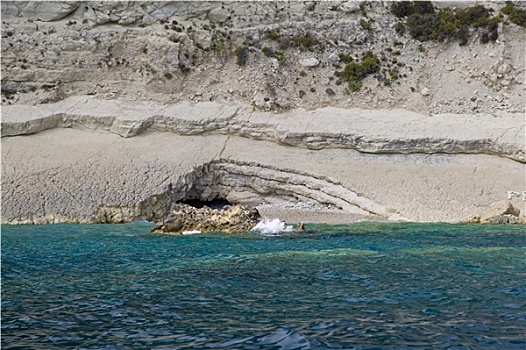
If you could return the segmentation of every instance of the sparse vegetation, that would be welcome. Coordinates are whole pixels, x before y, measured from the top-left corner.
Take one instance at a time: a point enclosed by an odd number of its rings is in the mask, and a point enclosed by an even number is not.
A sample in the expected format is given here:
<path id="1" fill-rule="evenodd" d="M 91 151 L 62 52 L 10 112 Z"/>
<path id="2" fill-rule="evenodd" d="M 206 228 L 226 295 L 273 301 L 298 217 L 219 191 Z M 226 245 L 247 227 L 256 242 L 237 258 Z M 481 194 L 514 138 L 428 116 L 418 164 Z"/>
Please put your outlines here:
<path id="1" fill-rule="evenodd" d="M 262 48 L 262 52 L 266 55 L 264 56 L 271 57 L 275 57 L 275 53 L 274 52 L 271 48 L 265 46 Z"/>
<path id="2" fill-rule="evenodd" d="M 268 33 L 268 38 L 272 40 L 277 40 L 279 37 L 279 33 L 276 31 L 273 30 Z"/>
<path id="3" fill-rule="evenodd" d="M 245 66 L 248 61 L 249 55 L 249 48 L 246 46 L 239 46 L 241 47 L 237 47 L 235 51 L 235 55 L 237 56 L 237 64 L 241 66 Z"/>
<path id="4" fill-rule="evenodd" d="M 224 52 L 225 52 L 226 47 L 226 43 L 225 39 L 222 34 L 217 31 L 213 33 L 212 38 L 212 42 L 211 46 L 217 57 L 222 57 Z"/>
<path id="5" fill-rule="evenodd" d="M 281 62 L 285 60 L 285 55 L 283 51 L 279 50 L 275 50 L 274 53 L 276 59 Z"/>
<path id="6" fill-rule="evenodd" d="M 347 64 L 343 71 L 339 73 L 340 77 L 348 82 L 348 87 L 351 92 L 355 92 L 360 90 L 363 84 L 362 80 L 369 75 L 378 72 L 380 65 L 380 59 L 370 51 L 367 51 L 364 55 L 360 63 L 354 62 Z"/>
<path id="7" fill-rule="evenodd" d="M 371 30 L 371 26 L 370 22 L 367 21 L 363 19 L 360 19 L 360 24 L 363 29 L 367 30 Z"/>
<path id="8" fill-rule="evenodd" d="M 342 63 L 346 63 L 347 64 L 353 61 L 354 60 L 352 56 L 350 54 L 340 53 L 338 54 L 339 58 Z"/>
<path id="9" fill-rule="evenodd" d="M 507 0 L 506 4 L 501 10 L 502 13 L 508 16 L 509 21 L 510 21 L 515 24 L 526 28 L 526 10 L 520 9 L 514 6 L 512 2 Z"/>
<path id="10" fill-rule="evenodd" d="M 299 48 L 303 50 L 314 51 L 316 47 L 320 48 L 321 44 L 312 34 L 308 33 L 304 34 L 306 35 L 296 36 L 292 37 L 292 43 L 293 47 Z"/>
<path id="11" fill-rule="evenodd" d="M 145 73 L 147 76 L 152 75 L 156 75 L 157 73 L 157 72 L 150 64 L 146 63 L 146 64 L 141 65 L 138 70 L 142 77 Z"/>
<path id="12" fill-rule="evenodd" d="M 491 17 L 490 10 L 481 5 L 455 10 L 447 8 L 436 11 L 430 1 L 423 1 L 407 2 L 403 2 L 396 2 L 392 4 L 391 11 L 395 16 L 402 19 L 406 18 L 406 23 L 409 34 L 414 38 L 420 41 L 442 41 L 448 39 L 458 40 L 460 45 L 465 45 L 468 41 L 470 33 L 470 28 L 485 28 L 486 30 L 481 41 L 485 42 L 497 40 L 496 24 L 500 21 L 500 17 Z M 405 33 L 405 26 L 402 22 L 398 22 L 396 29 L 396 33 Z"/>

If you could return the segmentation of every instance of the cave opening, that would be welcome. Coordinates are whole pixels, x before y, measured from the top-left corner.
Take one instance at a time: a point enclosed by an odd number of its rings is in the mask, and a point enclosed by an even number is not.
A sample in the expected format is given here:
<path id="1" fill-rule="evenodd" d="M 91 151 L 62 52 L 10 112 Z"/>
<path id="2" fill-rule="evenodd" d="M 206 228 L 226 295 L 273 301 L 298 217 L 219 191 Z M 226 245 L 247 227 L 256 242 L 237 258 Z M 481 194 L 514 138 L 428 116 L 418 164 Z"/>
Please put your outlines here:
<path id="1" fill-rule="evenodd" d="M 215 198 L 211 200 L 188 199 L 187 199 L 176 202 L 179 203 L 186 204 L 199 209 L 204 207 L 208 207 L 212 209 L 217 209 L 219 210 L 223 208 L 228 205 L 232 205 L 230 202 L 225 199 L 221 198 Z"/>

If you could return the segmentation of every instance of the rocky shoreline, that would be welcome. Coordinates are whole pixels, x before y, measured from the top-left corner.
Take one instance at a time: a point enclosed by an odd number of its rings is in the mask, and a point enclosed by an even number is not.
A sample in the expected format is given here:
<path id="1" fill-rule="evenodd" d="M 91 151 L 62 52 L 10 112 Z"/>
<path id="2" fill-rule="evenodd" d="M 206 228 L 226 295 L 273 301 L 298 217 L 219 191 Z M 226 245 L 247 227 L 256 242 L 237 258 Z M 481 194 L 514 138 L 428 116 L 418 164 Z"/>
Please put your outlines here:
<path id="1" fill-rule="evenodd" d="M 471 11 L 491 25 L 491 41 L 487 29 L 469 25 L 461 46 L 456 35 L 442 40 L 421 40 L 412 36 L 408 16 L 394 14 L 391 2 L 190 2 L 2 2 L 2 224 L 95 223 L 117 223 L 144 220 L 162 223 L 180 202 L 222 200 L 234 205 L 258 208 L 260 214 L 289 221 L 338 223 L 360 221 L 466 222 L 491 210 L 494 203 L 504 200 L 521 212 L 513 218 L 503 217 L 501 221 L 525 221 L 524 176 L 526 169 L 524 103 L 524 55 L 524 28 L 514 23 L 503 2 L 483 2 Z M 434 16 L 444 3 L 432 2 L 428 16 Z M 469 5 L 463 3 L 450 12 L 453 17 Z"/>

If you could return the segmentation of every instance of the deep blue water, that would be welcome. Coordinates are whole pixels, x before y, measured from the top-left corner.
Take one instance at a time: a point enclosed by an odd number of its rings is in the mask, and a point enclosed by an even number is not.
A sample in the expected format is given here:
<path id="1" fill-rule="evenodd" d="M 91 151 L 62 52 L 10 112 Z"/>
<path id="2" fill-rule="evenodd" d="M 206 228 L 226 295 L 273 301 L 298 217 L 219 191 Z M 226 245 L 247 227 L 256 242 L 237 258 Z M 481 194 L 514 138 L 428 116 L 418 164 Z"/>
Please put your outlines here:
<path id="1" fill-rule="evenodd" d="M 304 349 L 526 349 L 526 239 L 524 227 L 429 224 L 362 224 L 331 226 L 306 225 L 310 233 L 267 238 L 254 233 L 169 236 L 149 233 L 150 224 L 137 223 L 122 225 L 63 225 L 2 227 L 2 349 Z"/>

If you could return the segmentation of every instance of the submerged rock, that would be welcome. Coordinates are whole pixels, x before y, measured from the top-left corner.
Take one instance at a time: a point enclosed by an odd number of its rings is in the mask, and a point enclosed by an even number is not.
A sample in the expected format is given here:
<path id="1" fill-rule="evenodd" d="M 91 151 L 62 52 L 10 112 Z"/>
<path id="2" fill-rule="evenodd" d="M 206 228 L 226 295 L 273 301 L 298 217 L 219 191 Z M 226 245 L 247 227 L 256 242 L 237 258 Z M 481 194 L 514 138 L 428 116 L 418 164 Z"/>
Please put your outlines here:
<path id="1" fill-rule="evenodd" d="M 164 220 L 156 225 L 151 231 L 157 233 L 183 234 L 183 232 L 191 231 L 210 232 L 216 231 L 225 232 L 237 232 L 248 231 L 254 227 L 260 220 L 260 216 L 257 210 L 251 207 L 235 205 L 227 205 L 219 209 L 215 209 L 205 206 L 201 208 L 196 208 L 186 204 L 176 204 L 173 209 L 171 214 Z"/>

